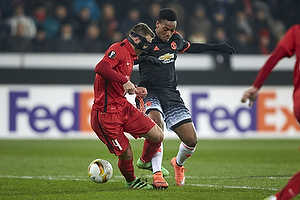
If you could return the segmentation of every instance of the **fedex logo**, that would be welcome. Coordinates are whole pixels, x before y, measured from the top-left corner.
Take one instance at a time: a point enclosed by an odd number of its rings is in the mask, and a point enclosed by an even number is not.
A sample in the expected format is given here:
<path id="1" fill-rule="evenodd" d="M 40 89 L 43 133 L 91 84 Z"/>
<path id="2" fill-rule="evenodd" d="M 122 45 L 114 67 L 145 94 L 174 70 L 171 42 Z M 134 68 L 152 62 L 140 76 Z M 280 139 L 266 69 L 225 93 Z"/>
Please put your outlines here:
<path id="1" fill-rule="evenodd" d="M 240 132 L 255 131 L 268 132 L 277 131 L 284 132 L 289 129 L 293 129 L 300 132 L 300 127 L 294 117 L 293 112 L 291 108 L 274 104 L 268 105 L 267 102 L 273 102 L 277 100 L 276 93 L 274 92 L 261 92 L 258 98 L 252 107 L 250 107 L 246 104 L 235 104 L 237 105 L 233 110 L 228 108 L 228 103 L 226 107 L 226 105 L 217 105 L 209 106 L 205 105 L 211 101 L 209 94 L 210 93 L 205 92 L 201 93 L 191 93 L 191 106 L 192 118 L 195 124 L 196 128 L 205 125 L 197 123 L 199 118 L 204 118 L 208 119 L 209 126 L 215 131 L 221 133 L 231 130 L 236 130 Z"/>
<path id="2" fill-rule="evenodd" d="M 18 123 L 22 123 L 18 119 L 21 117 L 25 118 L 32 129 L 37 132 L 42 133 L 47 132 L 48 130 L 56 128 L 60 131 L 65 133 L 69 131 L 91 131 L 89 123 L 89 119 L 91 104 L 88 104 L 93 97 L 93 93 L 85 92 L 79 93 L 75 92 L 73 98 L 73 105 L 61 105 L 54 110 L 49 108 L 49 104 L 44 103 L 32 105 L 30 107 L 30 96 L 29 92 L 25 91 L 12 92 L 13 91 L 9 93 L 9 131 L 17 131 Z M 63 122 L 66 115 L 70 116 L 67 125 Z"/>

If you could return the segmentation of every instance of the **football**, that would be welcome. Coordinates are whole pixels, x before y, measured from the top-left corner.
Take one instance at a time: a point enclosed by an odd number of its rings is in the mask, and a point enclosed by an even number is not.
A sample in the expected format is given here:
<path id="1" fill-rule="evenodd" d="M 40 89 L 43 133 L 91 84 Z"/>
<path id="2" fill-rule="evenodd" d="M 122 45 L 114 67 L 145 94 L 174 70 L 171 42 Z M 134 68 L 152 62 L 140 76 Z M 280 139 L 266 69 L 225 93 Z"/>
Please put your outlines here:
<path id="1" fill-rule="evenodd" d="M 108 181 L 112 178 L 113 173 L 113 169 L 111 164 L 107 161 L 102 159 L 96 159 L 92 161 L 88 167 L 88 173 L 89 177 L 93 182 L 98 183 L 104 183 Z"/>

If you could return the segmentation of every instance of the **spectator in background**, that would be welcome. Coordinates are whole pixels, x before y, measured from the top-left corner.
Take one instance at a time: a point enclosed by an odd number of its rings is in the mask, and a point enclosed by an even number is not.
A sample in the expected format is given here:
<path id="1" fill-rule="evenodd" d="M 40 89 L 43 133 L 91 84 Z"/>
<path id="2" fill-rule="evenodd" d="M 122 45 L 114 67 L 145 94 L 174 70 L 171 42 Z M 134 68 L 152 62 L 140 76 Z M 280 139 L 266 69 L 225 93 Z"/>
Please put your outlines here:
<path id="1" fill-rule="evenodd" d="M 95 0 L 73 0 L 73 5 L 74 13 L 77 14 L 81 11 L 82 8 L 87 8 L 89 10 L 90 14 L 90 19 L 93 20 L 99 20 L 101 15 L 100 9 L 98 4 L 97 4 Z"/>
<path id="2" fill-rule="evenodd" d="M 51 16 L 47 14 L 47 7 L 43 4 L 38 4 L 34 7 L 33 12 L 33 16 L 36 26 L 36 27 L 40 27 L 44 29 L 46 32 L 46 38 L 49 40 L 51 40 L 55 38 L 59 30 L 59 25 L 55 19 Z"/>
<path id="3" fill-rule="evenodd" d="M 229 38 L 236 50 L 237 55 L 238 54 L 252 54 L 253 52 L 253 39 L 254 41 L 253 34 L 252 25 L 249 21 L 246 14 L 244 10 L 238 9 L 240 10 L 237 10 L 231 22 L 230 34 Z"/>
<path id="4" fill-rule="evenodd" d="M 9 51 L 14 52 L 31 52 L 33 51 L 32 46 L 31 40 L 27 37 L 26 32 L 26 27 L 24 24 L 20 23 L 18 23 L 16 29 L 16 35 L 9 39 L 8 43 L 8 47 Z"/>
<path id="5" fill-rule="evenodd" d="M 0 45 L 1 43 L 0 48 L 0 52 L 7 51 L 7 41 L 10 36 L 10 34 L 11 30 L 9 25 L 7 24 L 5 20 L 3 20 L 2 16 L 1 7 L 0 9 Z"/>
<path id="6" fill-rule="evenodd" d="M 192 43 L 207 43 L 207 39 L 205 35 L 206 34 L 204 34 L 200 31 L 195 31 L 190 35 L 189 36 L 189 41 Z"/>
<path id="7" fill-rule="evenodd" d="M 268 8 L 266 4 L 262 2 L 259 1 L 258 0 L 254 6 L 254 16 L 253 27 L 254 39 L 254 43 L 256 43 L 256 45 L 260 43 L 261 37 L 263 35 L 269 37 L 272 41 L 274 39 L 271 26 L 272 25 L 269 25 L 273 23 L 273 19 L 270 17 Z M 261 52 L 256 52 L 259 53 Z"/>
<path id="8" fill-rule="evenodd" d="M 155 28 L 155 23 L 158 18 L 159 12 L 161 9 L 162 8 L 160 4 L 156 2 L 150 4 L 149 9 L 147 9 L 147 11 L 145 15 L 146 16 L 142 16 L 142 21 L 149 25 L 151 28 Z"/>
<path id="9" fill-rule="evenodd" d="M 227 14 L 225 9 L 221 7 L 222 8 L 217 8 L 213 10 L 212 15 L 212 29 L 222 28 L 226 33 L 227 35 L 228 33 L 227 27 L 228 29 L 229 27 L 227 21 Z"/>
<path id="10" fill-rule="evenodd" d="M 193 38 L 194 37 L 198 35 L 199 37 L 199 33 L 204 36 L 205 39 L 206 37 L 206 40 L 209 40 L 211 35 L 212 27 L 210 19 L 206 17 L 206 11 L 205 7 L 201 4 L 199 4 L 194 7 L 194 10 L 192 14 L 188 19 L 188 26 L 190 31 L 188 33 L 190 38 L 193 34 Z"/>
<path id="11" fill-rule="evenodd" d="M 252 40 L 249 39 L 249 35 L 246 33 L 244 29 L 238 29 L 240 30 L 236 30 L 232 35 L 231 44 L 235 47 L 237 55 L 238 54 L 252 54 L 254 53 L 253 49 L 253 45 Z"/>
<path id="12" fill-rule="evenodd" d="M 83 47 L 83 51 L 86 52 L 94 53 L 105 52 L 111 43 L 107 44 L 109 43 L 107 42 L 100 37 L 101 31 L 97 25 L 95 24 L 91 24 L 87 27 L 85 35 L 82 42 Z M 118 41 L 120 41 L 119 39 Z"/>
<path id="13" fill-rule="evenodd" d="M 112 35 L 113 37 L 114 32 L 118 30 L 119 26 L 119 24 L 115 14 L 115 9 L 113 5 L 108 3 L 107 3 L 103 5 L 102 10 L 102 16 L 100 20 L 100 28 L 102 32 L 104 37 L 108 40 L 111 40 Z"/>
<path id="14" fill-rule="evenodd" d="M 117 41 L 119 41 L 123 39 L 123 36 L 121 32 L 119 31 L 115 31 L 113 35 L 112 36 L 111 40 L 113 43 Z"/>
<path id="15" fill-rule="evenodd" d="M 58 25 L 59 28 L 61 25 L 62 24 L 72 21 L 70 15 L 69 17 L 69 12 L 65 5 L 58 5 L 55 7 L 54 14 L 54 18 L 56 22 Z"/>
<path id="16" fill-rule="evenodd" d="M 213 57 L 215 64 L 216 70 L 230 70 L 230 59 L 229 54 L 224 54 L 220 52 L 216 51 L 212 52 L 211 53 L 211 54 Z M 228 43 L 229 40 L 226 31 L 221 27 L 217 27 L 213 30 L 212 43 Z"/>
<path id="17" fill-rule="evenodd" d="M 259 32 L 258 40 L 254 47 L 254 51 L 259 54 L 268 55 L 272 52 L 274 48 L 273 43 L 271 43 L 271 39 L 270 32 L 269 33 L 268 29 L 261 29 Z"/>
<path id="18" fill-rule="evenodd" d="M 60 29 L 60 33 L 55 39 L 53 43 L 55 52 L 64 52 L 68 53 L 81 52 L 82 50 L 82 48 L 79 40 L 73 33 L 73 28 L 71 24 L 70 23 L 66 23 L 62 25 Z"/>
<path id="19" fill-rule="evenodd" d="M 131 8 L 127 13 L 127 17 L 122 19 L 121 19 L 120 23 L 120 27 L 119 29 L 123 35 L 128 35 L 130 32 L 130 27 L 132 27 L 136 24 L 139 23 L 140 19 L 140 12 L 139 10 L 135 8 Z"/>
<path id="20" fill-rule="evenodd" d="M 51 52 L 52 50 L 52 46 L 50 41 L 46 39 L 46 32 L 43 28 L 39 28 L 38 27 L 36 36 L 32 41 L 33 51 L 36 52 Z"/>
<path id="21" fill-rule="evenodd" d="M 86 28 L 90 25 L 91 21 L 91 14 L 89 8 L 86 7 L 82 7 L 79 12 L 75 18 L 73 25 L 74 29 L 74 32 L 79 38 L 83 38 L 86 32 Z"/>
<path id="22" fill-rule="evenodd" d="M 252 28 L 253 24 L 249 21 L 245 12 L 246 11 L 241 10 L 237 10 L 235 13 L 234 17 L 231 22 L 231 29 L 230 27 L 231 34 L 234 38 L 236 33 L 240 33 L 240 31 L 243 31 L 247 36 L 247 40 L 250 42 L 254 41 L 253 40 L 253 30 Z"/>
<path id="23" fill-rule="evenodd" d="M 30 39 L 34 38 L 36 34 L 36 27 L 34 22 L 32 18 L 28 16 L 25 15 L 24 8 L 22 5 L 16 5 L 14 8 L 13 15 L 7 19 L 7 21 L 11 28 L 11 36 L 13 37 L 18 35 L 18 28 L 19 24 L 21 24 L 23 25 L 22 32 L 23 37 Z"/>

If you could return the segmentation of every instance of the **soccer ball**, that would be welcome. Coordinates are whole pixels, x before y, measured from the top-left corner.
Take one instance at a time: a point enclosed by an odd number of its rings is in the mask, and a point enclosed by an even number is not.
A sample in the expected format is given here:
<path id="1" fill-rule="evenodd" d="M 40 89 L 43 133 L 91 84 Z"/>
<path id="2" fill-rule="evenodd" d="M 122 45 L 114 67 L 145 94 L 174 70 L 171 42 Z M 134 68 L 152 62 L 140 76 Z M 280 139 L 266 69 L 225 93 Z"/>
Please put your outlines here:
<path id="1" fill-rule="evenodd" d="M 104 183 L 111 179 L 111 178 L 113 174 L 113 170 L 112 166 L 108 161 L 101 159 L 96 159 L 92 161 L 88 167 L 88 174 L 91 180 L 96 183 Z"/>

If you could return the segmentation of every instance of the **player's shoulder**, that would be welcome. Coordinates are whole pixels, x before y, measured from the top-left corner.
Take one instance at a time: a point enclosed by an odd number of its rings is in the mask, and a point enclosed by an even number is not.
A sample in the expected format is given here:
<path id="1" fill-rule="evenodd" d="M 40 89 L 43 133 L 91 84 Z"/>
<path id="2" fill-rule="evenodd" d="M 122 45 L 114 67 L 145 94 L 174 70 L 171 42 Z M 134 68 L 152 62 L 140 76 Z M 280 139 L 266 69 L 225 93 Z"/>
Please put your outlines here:
<path id="1" fill-rule="evenodd" d="M 112 44 L 106 52 L 105 54 L 110 58 L 115 58 L 117 56 L 119 57 L 124 55 L 124 50 L 125 42 L 123 41 L 121 42 L 119 42 Z"/>
<path id="2" fill-rule="evenodd" d="M 299 34 L 300 30 L 300 24 L 296 24 L 292 26 L 291 26 L 288 31 L 291 31 L 298 32 Z"/>
<path id="3" fill-rule="evenodd" d="M 174 39 L 183 39 L 183 37 L 179 32 L 175 31 L 172 36 Z"/>

